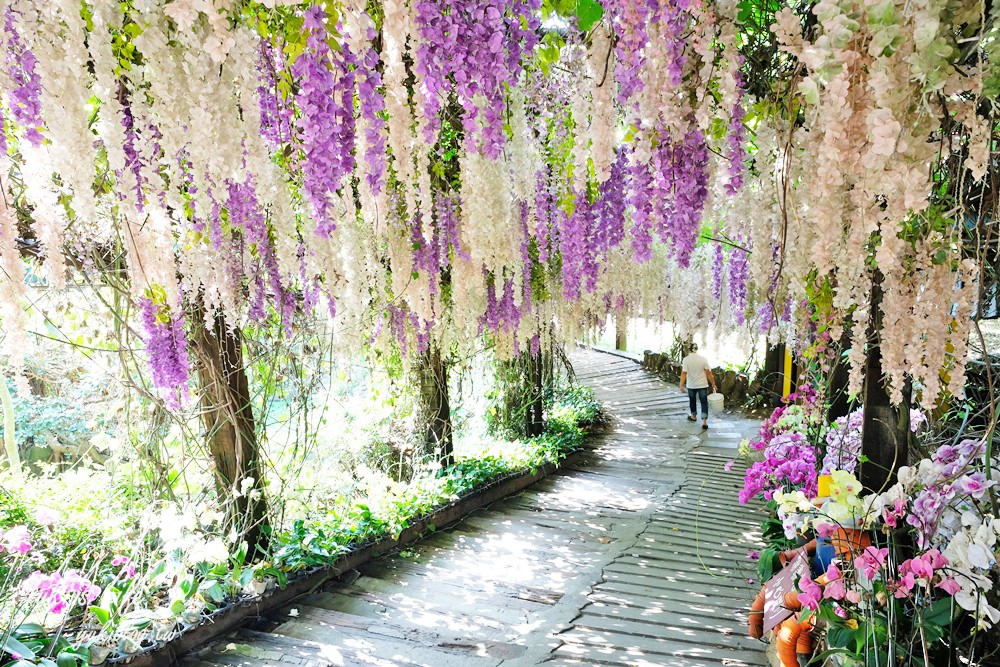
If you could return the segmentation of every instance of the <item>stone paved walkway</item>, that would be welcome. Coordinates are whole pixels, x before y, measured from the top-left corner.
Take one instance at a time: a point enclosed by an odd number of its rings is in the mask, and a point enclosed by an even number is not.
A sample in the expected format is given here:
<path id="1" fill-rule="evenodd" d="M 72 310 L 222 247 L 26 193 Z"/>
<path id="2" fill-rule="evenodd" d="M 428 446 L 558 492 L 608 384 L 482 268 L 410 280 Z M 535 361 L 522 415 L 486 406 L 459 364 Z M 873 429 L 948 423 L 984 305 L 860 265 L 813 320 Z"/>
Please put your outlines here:
<path id="1" fill-rule="evenodd" d="M 708 431 L 686 421 L 686 396 L 627 359 L 597 352 L 577 352 L 573 359 L 580 382 L 593 387 L 614 418 L 614 425 L 587 457 L 526 491 L 476 513 L 452 529 L 439 532 L 408 551 L 369 564 L 280 612 L 269 625 L 234 633 L 185 662 L 188 667 L 370 665 L 478 666 L 579 665 L 598 664 L 683 667 L 764 666 L 763 646 L 745 637 L 746 612 L 757 585 L 746 581 L 756 575 L 746 552 L 757 547 L 759 515 L 735 502 L 742 476 L 721 469 L 739 442 L 757 423 L 734 416 L 714 418 Z"/>

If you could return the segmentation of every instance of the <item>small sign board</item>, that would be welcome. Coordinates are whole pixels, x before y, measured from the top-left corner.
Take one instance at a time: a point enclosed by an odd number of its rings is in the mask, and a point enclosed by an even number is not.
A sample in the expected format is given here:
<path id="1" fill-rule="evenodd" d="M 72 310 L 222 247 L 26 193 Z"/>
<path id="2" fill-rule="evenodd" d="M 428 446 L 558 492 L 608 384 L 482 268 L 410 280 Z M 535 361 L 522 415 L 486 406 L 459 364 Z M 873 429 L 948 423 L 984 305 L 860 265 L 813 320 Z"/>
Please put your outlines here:
<path id="1" fill-rule="evenodd" d="M 795 613 L 784 606 L 784 598 L 786 593 L 796 591 L 796 586 L 801 577 L 810 574 L 807 556 L 800 551 L 790 562 L 765 584 L 764 625 L 764 630 L 768 632 Z"/>

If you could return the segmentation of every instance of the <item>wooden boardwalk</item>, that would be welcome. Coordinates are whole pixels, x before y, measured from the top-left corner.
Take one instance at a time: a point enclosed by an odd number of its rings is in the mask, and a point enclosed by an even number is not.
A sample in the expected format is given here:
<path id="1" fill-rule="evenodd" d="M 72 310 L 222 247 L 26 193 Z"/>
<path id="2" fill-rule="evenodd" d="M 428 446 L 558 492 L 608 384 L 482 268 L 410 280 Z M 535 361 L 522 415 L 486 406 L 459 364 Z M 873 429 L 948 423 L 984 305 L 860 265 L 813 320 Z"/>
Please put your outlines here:
<path id="1" fill-rule="evenodd" d="M 328 665 L 517 666 L 598 664 L 683 667 L 764 666 L 762 645 L 745 637 L 746 611 L 758 585 L 747 552 L 758 547 L 759 514 L 736 504 L 742 475 L 722 471 L 741 436 L 756 424 L 738 417 L 714 418 L 707 433 L 686 420 L 686 397 L 630 360 L 597 352 L 578 352 L 573 359 L 581 383 L 591 385 L 614 417 L 614 425 L 588 456 L 525 492 L 478 512 L 451 529 L 437 533 L 410 550 L 371 563 L 252 627 L 220 640 L 183 663 L 188 667 L 322 667 Z"/>

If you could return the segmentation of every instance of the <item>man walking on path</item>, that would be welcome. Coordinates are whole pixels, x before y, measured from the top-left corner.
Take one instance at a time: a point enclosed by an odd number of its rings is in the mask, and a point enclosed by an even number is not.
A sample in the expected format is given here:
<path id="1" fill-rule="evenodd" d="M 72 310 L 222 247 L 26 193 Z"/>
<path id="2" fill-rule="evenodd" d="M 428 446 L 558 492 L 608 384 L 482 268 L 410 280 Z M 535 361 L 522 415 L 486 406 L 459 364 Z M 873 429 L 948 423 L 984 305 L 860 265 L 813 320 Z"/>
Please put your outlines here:
<path id="1" fill-rule="evenodd" d="M 703 429 L 707 429 L 708 407 L 708 389 L 710 385 L 714 394 L 716 390 L 716 384 L 708 363 L 707 359 L 697 353 L 698 348 L 697 344 L 691 343 L 690 352 L 682 361 L 680 384 L 681 391 L 687 391 L 689 399 L 690 409 L 688 420 L 693 422 L 697 420 L 696 403 L 700 402 Z"/>

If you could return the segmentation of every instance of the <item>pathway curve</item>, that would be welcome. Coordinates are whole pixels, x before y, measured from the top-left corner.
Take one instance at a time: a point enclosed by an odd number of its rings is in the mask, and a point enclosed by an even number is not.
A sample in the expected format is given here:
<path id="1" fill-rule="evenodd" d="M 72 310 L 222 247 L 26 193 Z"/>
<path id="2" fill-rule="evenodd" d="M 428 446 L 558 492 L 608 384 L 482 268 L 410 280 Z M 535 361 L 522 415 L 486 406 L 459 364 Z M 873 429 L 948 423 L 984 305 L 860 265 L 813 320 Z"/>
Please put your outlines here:
<path id="1" fill-rule="evenodd" d="M 742 476 L 721 469 L 743 435 L 757 423 L 734 416 L 713 419 L 707 432 L 686 421 L 686 396 L 628 359 L 589 350 L 572 357 L 580 382 L 592 386 L 614 419 L 613 427 L 599 439 L 592 453 L 524 492 L 496 504 L 394 556 L 374 561 L 263 621 L 257 629 L 243 629 L 186 660 L 185 667 L 322 667 L 326 665 L 421 665 L 429 667 L 471 666 L 588 665 L 600 664 L 680 667 L 757 666 L 766 664 L 761 645 L 745 637 L 745 610 L 754 596 L 754 565 L 745 554 L 757 546 L 759 514 L 735 503 Z"/>

